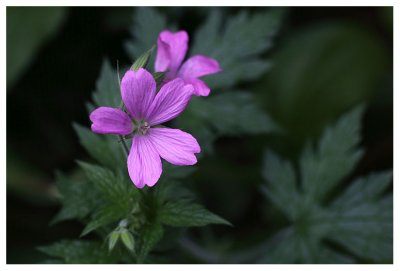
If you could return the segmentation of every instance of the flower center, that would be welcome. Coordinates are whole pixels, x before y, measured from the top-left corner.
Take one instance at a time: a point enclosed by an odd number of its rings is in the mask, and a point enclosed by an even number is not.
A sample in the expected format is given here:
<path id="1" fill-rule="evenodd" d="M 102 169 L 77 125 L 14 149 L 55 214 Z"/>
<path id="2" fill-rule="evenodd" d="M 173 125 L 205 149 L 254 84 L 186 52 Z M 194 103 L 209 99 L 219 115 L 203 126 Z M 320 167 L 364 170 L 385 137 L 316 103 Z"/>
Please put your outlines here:
<path id="1" fill-rule="evenodd" d="M 142 122 L 139 128 L 140 133 L 143 135 L 145 135 L 149 129 L 150 128 L 149 124 L 145 121 L 143 122 Z"/>

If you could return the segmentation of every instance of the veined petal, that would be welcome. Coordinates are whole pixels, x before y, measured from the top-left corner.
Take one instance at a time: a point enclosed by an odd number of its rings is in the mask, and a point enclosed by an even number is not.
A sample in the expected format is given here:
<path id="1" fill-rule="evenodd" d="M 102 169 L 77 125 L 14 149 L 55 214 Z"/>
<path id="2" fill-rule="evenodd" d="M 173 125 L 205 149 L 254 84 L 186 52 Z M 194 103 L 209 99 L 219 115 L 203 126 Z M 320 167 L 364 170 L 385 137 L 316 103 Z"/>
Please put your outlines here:
<path id="1" fill-rule="evenodd" d="M 137 188 L 143 188 L 145 185 L 152 186 L 158 181 L 162 172 L 162 168 L 161 159 L 157 151 L 154 147 L 152 143 L 147 135 L 138 135 L 133 138 L 131 147 L 127 162 L 128 168 L 128 172 L 131 179 Z"/>
<path id="2" fill-rule="evenodd" d="M 156 83 L 153 77 L 149 72 L 142 68 L 141 68 L 136 72 L 131 70 L 127 71 L 122 79 L 121 86 L 121 93 L 122 99 L 128 111 L 134 119 L 143 119 L 156 94 Z"/>
<path id="3" fill-rule="evenodd" d="M 185 108 L 190 100 L 193 93 L 193 85 L 186 85 L 182 79 L 178 78 L 165 84 L 160 90 L 157 94 L 147 113 L 146 119 L 152 127 L 153 126 L 170 120 L 178 116 Z"/>
<path id="4" fill-rule="evenodd" d="M 201 80 L 196 78 L 188 78 L 190 79 L 185 79 L 185 83 L 188 84 L 192 85 L 194 89 L 194 93 L 193 94 L 197 96 L 208 96 L 210 92 L 210 88 Z"/>
<path id="5" fill-rule="evenodd" d="M 184 62 L 178 73 L 178 76 L 184 78 L 184 79 L 189 78 L 197 78 L 203 76 L 220 72 L 222 70 L 220 67 L 218 62 L 214 59 L 205 56 L 199 55 L 195 55 L 190 58 Z"/>
<path id="6" fill-rule="evenodd" d="M 162 128 L 150 128 L 148 135 L 150 139 L 157 151 L 160 156 L 167 161 L 172 164 L 177 165 L 192 165 L 197 163 L 197 159 L 194 154 L 200 152 L 200 147 L 196 139 L 191 135 L 178 129 Z"/>
<path id="7" fill-rule="evenodd" d="M 188 48 L 188 42 L 189 38 L 186 31 L 180 31 L 175 33 L 165 30 L 159 34 L 157 42 L 157 54 L 155 64 L 155 72 L 163 72 L 168 71 L 173 76 L 175 75 L 185 56 Z"/>
<path id="8" fill-rule="evenodd" d="M 89 117 L 92 122 L 91 129 L 94 133 L 107 134 L 126 135 L 130 134 L 133 130 L 133 126 L 131 120 L 127 114 L 121 110 L 117 108 L 105 107 L 99 107 L 92 112 Z"/>

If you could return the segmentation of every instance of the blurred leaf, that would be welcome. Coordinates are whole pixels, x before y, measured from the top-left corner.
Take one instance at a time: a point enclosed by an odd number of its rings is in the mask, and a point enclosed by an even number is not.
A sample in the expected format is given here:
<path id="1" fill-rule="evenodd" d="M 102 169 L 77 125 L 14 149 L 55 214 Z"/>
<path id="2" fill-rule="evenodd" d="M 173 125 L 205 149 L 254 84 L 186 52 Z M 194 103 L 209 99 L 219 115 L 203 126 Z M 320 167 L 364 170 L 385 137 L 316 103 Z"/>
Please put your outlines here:
<path id="1" fill-rule="evenodd" d="M 163 206 L 159 212 L 160 221 L 167 225 L 181 227 L 204 226 L 210 224 L 220 224 L 231 225 L 228 221 L 210 212 L 200 205 L 191 202 L 186 200 L 179 201 L 169 202 Z"/>
<path id="2" fill-rule="evenodd" d="M 293 169 L 288 162 L 283 161 L 270 152 L 266 156 L 263 174 L 266 181 L 267 196 L 275 206 L 282 210 L 293 224 L 287 229 L 280 232 L 274 237 L 269 240 L 271 251 L 266 251 L 260 262 L 265 263 L 346 263 L 354 261 L 353 256 L 379 263 L 387 263 L 392 261 L 393 237 L 392 238 L 393 201 L 392 196 L 383 195 L 391 183 L 391 173 L 387 172 L 372 174 L 365 178 L 360 178 L 355 181 L 340 195 L 327 206 L 323 205 L 325 198 L 351 171 L 355 166 L 360 157 L 360 151 L 357 147 L 360 140 L 360 124 L 363 107 L 358 107 L 344 115 L 333 127 L 326 129 L 315 151 L 308 147 L 300 160 L 299 167 L 302 189 L 297 188 L 296 176 Z M 335 249 L 324 244 L 327 239 L 336 244 Z M 350 252 L 352 256 L 346 256 Z"/>
<path id="3" fill-rule="evenodd" d="M 117 71 L 113 69 L 109 61 L 104 59 L 101 69 L 100 74 L 96 82 L 96 90 L 92 93 L 92 98 L 95 104 L 100 107 L 101 106 L 113 107 L 115 108 L 120 106 L 121 102 L 121 97 Z"/>
<path id="4" fill-rule="evenodd" d="M 128 230 L 124 229 L 120 232 L 121 239 L 127 249 L 133 252 L 134 250 L 134 239 L 132 235 Z"/>
<path id="5" fill-rule="evenodd" d="M 136 71 L 140 69 L 141 68 L 146 68 L 147 65 L 151 56 L 153 51 L 154 51 L 155 46 L 154 44 L 151 48 L 137 58 L 131 67 L 132 70 Z"/>
<path id="6" fill-rule="evenodd" d="M 85 127 L 78 124 L 72 124 L 79 138 L 80 144 L 84 147 L 91 157 L 99 162 L 104 165 L 116 171 L 121 171 L 123 168 L 125 171 L 126 159 L 126 155 L 117 137 L 113 135 L 101 135 L 93 133 L 91 130 Z"/>
<path id="7" fill-rule="evenodd" d="M 158 223 L 151 223 L 153 224 L 146 225 L 143 231 L 141 232 L 140 237 L 141 243 L 140 248 L 138 254 L 138 263 L 142 263 L 147 256 L 147 255 L 161 239 L 163 237 L 164 231 L 162 226 Z"/>
<path id="8" fill-rule="evenodd" d="M 346 176 L 351 172 L 361 158 L 362 152 L 357 145 L 360 143 L 361 117 L 365 107 L 358 107 L 338 120 L 335 126 L 326 129 L 322 137 L 319 142 L 318 148 L 315 152 L 308 146 L 303 153 L 300 161 L 301 169 L 302 187 L 304 192 L 313 200 L 323 200 L 324 196 L 342 180 Z"/>
<path id="9" fill-rule="evenodd" d="M 65 220 L 76 219 L 80 220 L 88 216 L 95 208 L 98 203 L 98 193 L 92 189 L 92 186 L 90 182 L 84 179 L 83 180 L 72 178 L 73 177 L 68 178 L 59 172 L 56 172 L 57 187 L 62 197 L 61 198 L 62 208 L 60 212 L 52 219 L 51 224 L 53 224 Z"/>
<path id="10" fill-rule="evenodd" d="M 28 66 L 30 62 L 37 52 L 42 44 L 48 40 L 57 30 L 61 25 L 65 17 L 66 9 L 65 7 L 7 7 L 7 39 L 7 89 L 9 90 L 11 85 L 16 81 L 21 74 Z"/>
<path id="11" fill-rule="evenodd" d="M 39 247 L 38 250 L 50 256 L 62 259 L 64 264 L 102 264 L 119 263 L 119 258 L 114 254 L 110 254 L 106 248 L 99 242 L 95 241 L 90 241 L 64 240 L 56 243 L 52 245 L 48 246 Z"/>
<path id="12" fill-rule="evenodd" d="M 251 93 L 246 92 L 232 91 L 205 98 L 201 97 L 193 97 L 190 104 L 182 115 L 178 118 L 178 126 L 194 134 L 199 141 L 204 151 L 212 151 L 212 144 L 215 139 L 222 135 L 251 135 L 275 132 L 279 131 L 279 126 L 271 119 L 269 115 L 258 107 L 255 102 Z"/>
<path id="13" fill-rule="evenodd" d="M 130 30 L 133 40 L 126 43 L 125 47 L 129 56 L 133 60 L 137 59 L 142 53 L 146 51 L 154 45 L 160 32 L 166 29 L 167 25 L 165 16 L 159 13 L 155 8 L 145 7 L 137 7 L 134 13 L 132 26 Z M 154 60 L 154 56 L 152 56 L 149 62 L 149 66 L 153 67 Z"/>
<path id="14" fill-rule="evenodd" d="M 385 47 L 377 36 L 363 28 L 344 22 L 321 22 L 300 30 L 283 42 L 272 59 L 276 64 L 260 85 L 258 92 L 258 99 L 265 102 L 271 114 L 283 127 L 287 132 L 289 142 L 298 148 L 302 145 L 305 139 L 319 136 L 325 125 L 353 106 L 370 100 L 382 81 L 389 63 Z"/>
<path id="15" fill-rule="evenodd" d="M 257 78 L 265 72 L 271 65 L 269 61 L 261 59 L 260 55 L 272 47 L 272 38 L 279 28 L 283 16 L 286 11 L 282 8 L 273 8 L 250 16 L 246 11 L 241 12 L 227 21 L 226 25 L 222 27 L 223 18 L 219 10 L 213 9 L 206 21 L 199 29 L 196 33 L 192 50 L 192 54 L 200 54 L 215 58 L 220 64 L 224 71 L 205 80 L 211 88 L 224 88 L 231 87 L 239 82 L 253 80 Z"/>
<path id="16" fill-rule="evenodd" d="M 267 185 L 263 186 L 262 189 L 264 193 L 274 204 L 277 207 L 292 221 L 296 218 L 299 206 L 300 196 L 296 186 L 296 177 L 295 172 L 291 164 L 288 162 L 281 160 L 271 152 L 267 152 L 264 161 L 264 165 L 262 173 Z"/>
<path id="17" fill-rule="evenodd" d="M 113 230 L 115 231 L 112 231 L 109 237 L 109 251 L 113 250 L 113 249 L 118 241 L 120 236 L 120 232 L 117 230 Z"/>

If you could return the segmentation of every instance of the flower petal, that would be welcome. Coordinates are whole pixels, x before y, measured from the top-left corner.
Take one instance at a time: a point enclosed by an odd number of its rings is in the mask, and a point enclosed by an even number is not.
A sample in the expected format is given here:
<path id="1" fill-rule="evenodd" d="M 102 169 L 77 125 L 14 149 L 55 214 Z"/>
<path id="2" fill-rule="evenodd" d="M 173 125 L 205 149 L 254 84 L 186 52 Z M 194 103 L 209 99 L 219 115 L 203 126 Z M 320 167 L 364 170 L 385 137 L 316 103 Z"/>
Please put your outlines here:
<path id="1" fill-rule="evenodd" d="M 149 123 L 152 126 L 168 121 L 176 117 L 184 110 L 193 94 L 193 85 L 186 85 L 182 79 L 178 78 L 169 82 L 162 86 L 160 90 L 157 94 L 146 115 L 146 119 Z"/>
<path id="2" fill-rule="evenodd" d="M 201 80 L 196 78 L 185 79 L 185 83 L 188 84 L 192 85 L 194 89 L 194 93 L 193 94 L 197 96 L 208 96 L 210 92 L 210 88 Z"/>
<path id="3" fill-rule="evenodd" d="M 189 38 L 186 31 L 181 31 L 174 33 L 167 30 L 161 32 L 158 38 L 157 43 L 157 54 L 155 64 L 155 72 L 162 72 L 169 71 L 170 77 L 174 77 L 186 54 L 188 47 L 188 42 Z"/>
<path id="4" fill-rule="evenodd" d="M 143 119 L 146 113 L 156 94 L 156 83 L 153 77 L 149 72 L 142 68 L 137 71 L 128 70 L 122 79 L 121 86 L 121 93 L 122 99 L 127 109 L 133 118 L 138 119 Z"/>
<path id="5" fill-rule="evenodd" d="M 146 185 L 151 186 L 155 185 L 159 179 L 162 172 L 162 168 L 161 159 L 157 151 L 154 147 L 152 143 L 147 135 L 138 135 L 133 138 L 131 149 L 128 158 L 127 162 L 128 168 L 128 172 L 131 179 L 137 188 L 142 188 Z"/>
<path id="6" fill-rule="evenodd" d="M 205 56 L 199 55 L 195 55 L 190 58 L 184 62 L 178 73 L 178 76 L 184 78 L 184 79 L 189 78 L 197 78 L 203 76 L 220 72 L 222 70 L 220 67 L 218 62 L 214 59 Z"/>
<path id="7" fill-rule="evenodd" d="M 127 114 L 121 110 L 117 108 L 105 107 L 99 107 L 92 112 L 89 117 L 92 122 L 91 129 L 94 133 L 107 134 L 126 135 L 130 134 L 133 130 L 133 126 L 131 120 Z"/>
<path id="8" fill-rule="evenodd" d="M 162 128 L 150 128 L 148 135 L 150 139 L 157 151 L 159 155 L 170 163 L 176 165 L 193 165 L 197 163 L 197 159 L 194 153 L 200 153 L 200 147 L 196 139 L 191 135 L 178 129 Z"/>

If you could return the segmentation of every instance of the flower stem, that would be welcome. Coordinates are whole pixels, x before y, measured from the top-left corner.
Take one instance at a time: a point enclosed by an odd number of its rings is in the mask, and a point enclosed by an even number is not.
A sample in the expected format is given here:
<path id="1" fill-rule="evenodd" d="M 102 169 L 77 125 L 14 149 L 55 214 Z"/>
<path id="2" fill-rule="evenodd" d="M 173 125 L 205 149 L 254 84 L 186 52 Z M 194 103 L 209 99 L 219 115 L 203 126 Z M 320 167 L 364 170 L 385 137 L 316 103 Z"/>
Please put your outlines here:
<path id="1" fill-rule="evenodd" d="M 119 136 L 121 142 L 125 153 L 127 158 L 129 154 L 129 150 L 127 146 L 124 138 L 122 137 L 124 136 Z"/>

